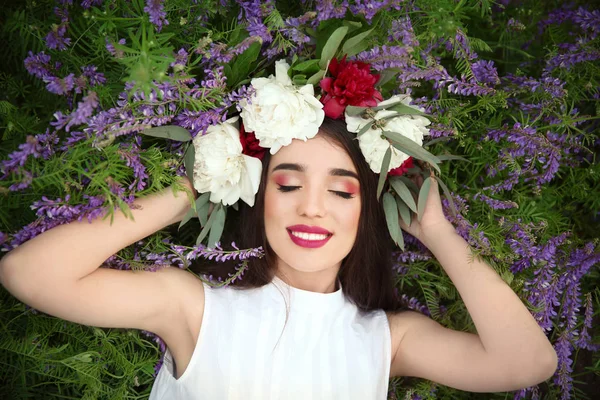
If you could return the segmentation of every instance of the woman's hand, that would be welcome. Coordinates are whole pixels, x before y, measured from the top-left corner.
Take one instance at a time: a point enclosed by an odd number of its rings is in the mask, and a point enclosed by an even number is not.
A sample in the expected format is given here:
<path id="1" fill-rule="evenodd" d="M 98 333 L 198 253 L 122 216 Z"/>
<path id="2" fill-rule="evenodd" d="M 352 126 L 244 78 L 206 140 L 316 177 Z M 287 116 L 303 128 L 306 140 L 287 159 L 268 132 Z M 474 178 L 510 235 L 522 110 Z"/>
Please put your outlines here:
<path id="1" fill-rule="evenodd" d="M 411 217 L 411 225 L 407 226 L 399 217 L 400 226 L 403 230 L 412 235 L 418 239 L 427 246 L 425 238 L 432 233 L 449 227 L 453 230 L 455 229 L 446 218 L 443 212 L 441 200 L 439 192 L 439 186 L 432 170 L 431 175 L 431 184 L 425 207 L 421 221 L 418 221 L 417 215 L 413 214 Z M 409 178 L 421 189 L 424 179 L 422 175 L 418 174 Z M 418 199 L 415 199 L 416 204 Z"/>

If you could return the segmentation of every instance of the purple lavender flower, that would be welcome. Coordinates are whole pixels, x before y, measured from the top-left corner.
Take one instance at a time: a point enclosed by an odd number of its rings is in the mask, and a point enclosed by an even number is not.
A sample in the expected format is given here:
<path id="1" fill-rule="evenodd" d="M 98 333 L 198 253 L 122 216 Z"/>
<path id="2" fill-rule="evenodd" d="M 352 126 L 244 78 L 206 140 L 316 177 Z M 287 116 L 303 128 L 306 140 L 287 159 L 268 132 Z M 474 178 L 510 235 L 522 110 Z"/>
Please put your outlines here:
<path id="1" fill-rule="evenodd" d="M 353 2 L 354 4 L 350 5 L 350 11 L 355 15 L 364 15 L 365 18 L 369 23 L 377 13 L 383 10 L 388 10 L 392 9 L 400 10 L 403 1 L 399 0 L 384 0 L 380 1 L 374 0 L 357 0 Z"/>
<path id="2" fill-rule="evenodd" d="M 74 74 L 70 74 L 62 79 L 56 77 L 52 77 L 46 76 L 43 81 L 47 83 L 46 89 L 50 92 L 59 95 L 65 95 L 72 91 L 75 85 L 75 79 Z"/>
<path id="3" fill-rule="evenodd" d="M 476 79 L 480 82 L 495 85 L 499 84 L 500 80 L 498 76 L 498 73 L 494 65 L 493 61 L 479 60 L 471 65 L 472 71 Z"/>
<path id="4" fill-rule="evenodd" d="M 600 31 L 600 10 L 597 9 L 592 11 L 589 11 L 582 7 L 579 7 L 576 12 L 573 13 L 572 18 L 573 22 L 581 27 L 582 29 L 591 31 L 592 33 L 590 40 L 595 39 Z"/>
<path id="5" fill-rule="evenodd" d="M 47 77 L 51 77 L 53 75 L 50 71 L 52 67 L 51 64 L 51 57 L 43 52 L 43 51 L 34 55 L 31 50 L 28 53 L 28 57 L 25 58 L 24 63 L 25 67 L 29 74 L 36 76 L 38 78 L 43 79 Z"/>
<path id="6" fill-rule="evenodd" d="M 494 89 L 489 87 L 480 85 L 472 81 L 468 81 L 463 78 L 459 80 L 454 80 L 448 87 L 448 93 L 458 94 L 464 96 L 468 96 L 472 95 L 481 96 L 490 95 L 496 92 Z"/>
<path id="7" fill-rule="evenodd" d="M 362 62 L 369 63 L 374 70 L 379 71 L 390 68 L 400 68 L 404 69 L 411 63 L 410 52 L 411 49 L 405 46 L 388 46 L 384 45 L 379 47 L 375 47 L 370 50 L 361 52 L 352 58 Z"/>
<path id="8" fill-rule="evenodd" d="M 52 49 L 56 49 L 60 51 L 64 50 L 71 44 L 71 39 L 65 36 L 67 28 L 67 25 L 63 23 L 59 25 L 53 25 L 52 29 L 45 38 L 46 44 L 48 48 Z"/>
<path id="9" fill-rule="evenodd" d="M 484 202 L 490 206 L 491 208 L 496 210 L 505 209 L 518 208 L 518 204 L 512 201 L 504 201 L 491 198 L 481 193 L 477 193 L 473 196 L 473 200 L 479 200 Z"/>
<path id="10" fill-rule="evenodd" d="M 54 145 L 58 143 L 59 139 L 56 133 L 49 133 L 48 129 L 45 134 L 39 134 L 34 136 L 28 135 L 25 143 L 18 146 L 19 150 L 13 152 L 8 155 L 8 160 L 2 161 L 0 164 L 0 171 L 5 174 L 1 179 L 3 179 L 11 172 L 17 171 L 19 167 L 23 167 L 31 154 L 36 158 L 42 158 L 47 159 L 54 154 Z"/>
<path id="11" fill-rule="evenodd" d="M 89 92 L 88 95 L 83 98 L 83 101 L 79 102 L 76 110 L 69 116 L 69 120 L 65 127 L 65 131 L 69 132 L 70 128 L 75 125 L 79 125 L 85 123 L 92 114 L 95 108 L 99 106 L 97 94 L 94 92 Z"/>
<path id="12" fill-rule="evenodd" d="M 316 17 L 313 21 L 313 26 L 317 26 L 321 21 L 325 21 L 331 19 L 338 19 L 344 17 L 348 8 L 348 0 L 344 0 L 339 4 L 335 4 L 338 2 L 335 0 L 317 0 L 316 5 Z"/>
<path id="13" fill-rule="evenodd" d="M 81 4 L 82 8 L 87 9 L 91 8 L 93 6 L 99 6 L 102 4 L 103 0 L 82 0 Z"/>
<path id="14" fill-rule="evenodd" d="M 188 61 L 188 55 L 187 51 L 183 48 L 181 48 L 177 53 L 175 57 L 175 61 L 170 64 L 171 67 L 176 71 L 180 71 L 184 69 Z"/>
<path id="15" fill-rule="evenodd" d="M 91 86 L 102 85 L 106 83 L 106 79 L 103 73 L 97 71 L 97 67 L 93 65 L 82 66 L 82 75 L 87 78 Z"/>
<path id="16" fill-rule="evenodd" d="M 22 176 L 21 180 L 16 183 L 9 186 L 8 190 L 11 191 L 20 191 L 30 187 L 33 180 L 33 175 L 29 171 L 21 170 L 22 174 Z"/>
<path id="17" fill-rule="evenodd" d="M 560 387 L 562 392 L 562 399 L 569 399 L 572 388 L 572 379 L 571 374 L 573 371 L 572 365 L 574 360 L 571 359 L 573 347 L 570 341 L 570 334 L 565 330 L 560 336 L 554 345 L 554 347 L 558 357 L 558 368 L 554 378 L 554 383 Z"/>
<path id="18" fill-rule="evenodd" d="M 161 31 L 163 26 L 170 24 L 166 18 L 166 12 L 164 11 L 164 7 L 163 0 L 146 0 L 146 5 L 144 8 L 144 12 L 148 13 L 151 24 L 152 22 L 155 26 L 158 33 Z"/>
<path id="19" fill-rule="evenodd" d="M 396 41 L 400 40 L 405 46 L 413 48 L 417 48 L 419 46 L 419 42 L 416 37 L 414 32 L 410 18 L 408 16 L 399 19 L 392 22 L 391 34 L 389 37 L 390 42 L 392 40 Z"/>
<path id="20" fill-rule="evenodd" d="M 112 42 L 107 38 L 105 40 L 106 45 L 105 45 L 108 52 L 112 55 L 117 58 L 122 58 L 124 55 L 123 51 L 119 49 L 116 49 Z M 117 43 L 121 45 L 125 45 L 127 41 L 123 38 L 119 39 Z"/>

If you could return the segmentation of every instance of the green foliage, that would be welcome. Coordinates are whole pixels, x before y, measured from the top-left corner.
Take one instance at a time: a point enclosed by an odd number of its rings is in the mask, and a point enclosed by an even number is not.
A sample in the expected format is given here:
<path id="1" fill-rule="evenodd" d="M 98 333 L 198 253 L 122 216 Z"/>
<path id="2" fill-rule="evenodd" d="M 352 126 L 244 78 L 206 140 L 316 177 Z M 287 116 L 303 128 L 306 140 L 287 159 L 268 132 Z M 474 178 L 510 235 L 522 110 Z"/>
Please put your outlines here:
<path id="1" fill-rule="evenodd" d="M 564 82 L 564 96 L 503 83 L 485 95 L 461 95 L 434 88 L 431 81 L 416 79 L 408 84 L 415 99 L 425 95 L 435 115 L 431 125 L 452 131 L 451 139 L 432 139 L 412 150 L 440 169 L 440 188 L 469 236 L 475 257 L 483 257 L 535 313 L 540 308 L 526 302 L 526 287 L 538 265 L 513 275 L 509 267 L 520 258 L 506 243 L 513 223 L 535 223 L 529 234 L 534 245 L 542 245 L 565 231 L 573 234 L 561 250 L 567 253 L 591 241 L 598 245 L 600 198 L 600 165 L 597 158 L 600 67 L 596 60 L 553 70 L 551 76 Z M 200 59 L 217 45 L 229 49 L 252 43 L 223 66 L 227 88 L 211 87 L 193 95 L 180 85 L 174 114 L 182 111 L 201 112 L 220 106 L 226 93 L 248 83 L 258 70 L 273 71 L 273 60 L 262 55 L 266 44 L 251 35 L 237 17 L 244 14 L 238 3 L 223 8 L 218 1 L 165 1 L 168 24 L 158 33 L 144 11 L 145 1 L 107 0 L 85 11 L 77 2 L 69 16 L 70 45 L 66 51 L 49 51 L 43 38 L 60 19 L 51 13 L 57 2 L 44 0 L 8 3 L 0 12 L 0 38 L 4 46 L 0 75 L 0 160 L 4 160 L 32 135 L 43 133 L 55 119 L 54 113 L 80 101 L 85 93 L 76 93 L 71 100 L 47 92 L 46 83 L 27 74 L 22 63 L 28 52 L 46 51 L 61 66 L 56 73 L 81 75 L 83 65 L 95 65 L 106 75 L 107 83 L 94 87 L 102 109 L 116 108 L 121 92 L 128 102 L 123 111 L 131 113 L 138 124 L 147 118 L 138 110 L 151 102 L 132 95 L 136 89 L 147 94 L 161 82 L 179 83 L 170 76 L 176 51 L 185 46 L 191 56 L 181 73 L 199 83 L 207 76 Z M 306 62 L 292 60 L 292 78 L 296 84 L 319 83 L 331 58 L 385 44 L 398 47 L 402 42 L 389 40 L 393 21 L 409 16 L 419 45 L 409 51 L 411 62 L 424 70 L 443 64 L 450 76 L 474 78 L 473 62 L 458 45 L 457 33 L 462 32 L 468 46 L 484 60 L 493 60 L 500 76 L 512 75 L 540 79 L 547 60 L 561 53 L 563 43 L 572 42 L 572 25 L 552 24 L 540 34 L 539 25 L 562 1 L 526 1 L 505 7 L 493 1 L 417 0 L 414 8 L 392 9 L 376 16 L 370 28 L 363 15 L 346 15 L 347 21 L 329 20 L 306 32 L 316 49 L 299 48 L 300 56 L 313 50 L 316 59 Z M 0 399 L 41 398 L 138 399 L 147 397 L 160 353 L 158 347 L 133 331 L 89 328 L 34 313 L 0 288 Z M 24 167 L 35 174 L 29 190 L 9 193 L 8 187 L 21 181 L 24 176 L 12 173 L 0 182 L 0 231 L 11 233 L 38 219 L 29 206 L 43 195 L 53 199 L 71 194 L 70 205 L 85 204 L 80 181 L 89 179 L 85 194 L 106 196 L 105 206 L 127 212 L 125 203 L 111 191 L 111 185 L 127 186 L 134 181 L 133 173 L 122 156 L 122 136 L 88 138 L 46 160 L 29 156 Z M 523 177 L 511 190 L 492 195 L 483 188 L 504 181 L 511 171 L 527 172 L 523 158 L 507 156 L 505 150 L 520 146 L 514 143 L 484 139 L 486 132 L 516 123 L 535 128 L 534 138 L 547 145 L 547 131 L 580 141 L 578 154 L 561 156 L 584 161 L 574 166 L 562 165 L 554 179 L 538 188 Z M 438 262 L 428 257 L 398 263 L 397 287 L 400 293 L 421 300 L 436 321 L 452 329 L 471 332 L 477 331 L 456 288 Z M 164 128 L 155 129 L 156 136 L 144 136 L 140 156 L 149 176 L 147 187 L 135 194 L 141 197 L 174 183 L 173 168 L 185 163 L 189 174 L 190 152 L 175 152 Z M 147 239 L 141 250 L 154 253 L 170 251 L 163 238 L 193 245 L 199 235 L 213 244 L 224 228 L 225 209 L 218 207 L 209 215 L 208 195 L 199 196 L 186 222 L 195 214 L 200 220 L 180 224 L 178 232 L 162 231 Z M 418 191 L 405 176 L 392 180 L 389 189 L 380 184 L 389 228 L 400 247 L 405 243 L 395 224 L 398 216 L 405 222 L 420 215 L 426 198 L 409 199 L 410 193 Z M 391 380 L 390 387 L 396 398 L 446 399 L 511 398 L 512 393 L 476 394 L 463 392 L 422 380 L 403 378 Z M 301 17 L 315 2 L 279 1 L 263 22 L 273 39 L 272 49 L 290 53 L 299 49 L 284 31 L 287 17 Z M 573 358 L 576 380 L 591 381 L 600 374 L 600 354 L 577 348 Z M 593 337 L 598 344 L 597 318 L 600 307 L 599 273 L 595 266 L 581 282 L 581 294 L 590 295 L 595 309 Z M 380 74 L 386 96 L 398 89 L 400 68 L 389 68 Z M 137 258 L 131 246 L 116 255 L 135 269 L 147 269 L 153 263 Z M 517 207 L 496 210 L 473 197 L 480 192 Z M 560 398 L 559 388 L 550 381 L 540 386 L 547 399 Z M 594 389 L 576 381 L 574 398 L 591 398 Z M 451 46 L 425 56 L 427 47 L 446 40 Z M 493 177 L 487 168 L 502 161 L 508 166 Z M 437 162 L 450 159 L 449 154 L 461 155 L 470 162 Z M 540 105 L 540 114 L 534 117 L 522 105 Z M 561 331 L 556 321 L 548 337 L 554 342 Z M 113 57 L 105 48 L 109 41 L 122 56 Z M 531 164 L 539 166 L 547 151 L 534 156 Z M 388 133 L 389 139 L 406 147 L 403 138 Z M 390 189 L 402 197 L 403 201 L 390 202 Z M 556 271 L 553 280 L 570 272 L 566 267 Z M 585 44 L 590 49 L 598 50 L 598 38 Z M 230 280 L 239 276 L 248 265 L 242 264 Z M 511 29 L 507 24 L 510 19 L 522 21 Z M 133 82 L 132 90 L 124 91 L 124 81 Z M 579 315 L 577 329 L 582 330 L 583 318 Z M 60 130 L 61 140 L 70 134 Z M 465 198 L 461 204 L 453 193 Z M 333 32 L 339 32 L 326 44 Z"/>

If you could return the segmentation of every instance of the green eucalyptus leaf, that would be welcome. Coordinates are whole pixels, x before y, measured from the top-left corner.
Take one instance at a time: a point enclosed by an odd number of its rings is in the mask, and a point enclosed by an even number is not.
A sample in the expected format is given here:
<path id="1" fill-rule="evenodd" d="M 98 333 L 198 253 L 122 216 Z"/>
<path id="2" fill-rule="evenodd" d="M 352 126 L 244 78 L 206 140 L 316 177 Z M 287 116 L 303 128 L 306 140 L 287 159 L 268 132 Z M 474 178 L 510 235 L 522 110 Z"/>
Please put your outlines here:
<path id="1" fill-rule="evenodd" d="M 186 170 L 186 174 L 191 184 L 193 185 L 194 181 L 193 169 L 195 160 L 195 149 L 192 143 L 190 143 L 185 153 L 184 158 L 184 166 Z"/>
<path id="2" fill-rule="evenodd" d="M 389 168 L 389 166 L 391 159 L 391 151 L 392 153 L 391 147 L 388 147 L 383 159 L 377 187 L 377 198 L 379 199 L 386 179 Z"/>
<path id="3" fill-rule="evenodd" d="M 394 177 L 400 179 L 410 190 L 416 194 L 419 192 L 419 189 L 417 185 L 410 179 L 406 176 L 403 175 L 401 176 Z"/>
<path id="4" fill-rule="evenodd" d="M 347 26 L 343 26 L 336 29 L 331 35 L 323 48 L 320 59 L 319 63 L 319 67 L 324 70 L 326 69 L 329 62 L 335 55 L 340 45 L 347 33 L 349 28 Z"/>
<path id="5" fill-rule="evenodd" d="M 396 197 L 396 201 L 398 210 L 401 217 L 406 226 L 410 226 L 411 224 L 411 212 L 405 202 L 400 199 L 400 198 Z"/>
<path id="6" fill-rule="evenodd" d="M 211 229 L 212 225 L 214 222 L 216 216 L 216 212 L 222 205 L 221 203 L 217 203 L 206 223 L 203 227 L 197 239 L 196 244 L 197 245 L 199 245 L 204 239 L 208 234 Z"/>
<path id="7" fill-rule="evenodd" d="M 383 131 L 383 135 L 391 141 L 392 145 L 401 151 L 408 155 L 425 161 L 432 165 L 440 174 L 441 172 L 438 165 L 440 162 L 438 158 L 424 149 L 419 145 L 415 142 L 408 138 L 398 133 L 390 131 Z"/>
<path id="8" fill-rule="evenodd" d="M 318 72 L 313 75 L 308 79 L 306 83 L 309 84 L 315 85 L 316 84 L 323 78 L 325 74 L 325 70 L 319 70 Z"/>
<path id="9" fill-rule="evenodd" d="M 460 156 L 447 154 L 442 154 L 444 155 L 440 155 L 436 156 L 442 161 L 449 160 L 456 160 L 465 161 L 470 163 L 471 161 L 465 158 Z"/>
<path id="10" fill-rule="evenodd" d="M 215 219 L 211 227 L 208 243 L 208 248 L 214 248 L 216 244 L 220 239 L 224 228 L 226 216 L 226 209 L 222 206 L 214 211 Z"/>
<path id="11" fill-rule="evenodd" d="M 178 227 L 178 230 L 180 230 L 182 226 L 186 224 L 189 220 L 197 215 L 195 210 L 192 208 L 190 208 L 186 214 L 184 216 Z"/>
<path id="12" fill-rule="evenodd" d="M 380 77 L 377 83 L 376 82 L 376 86 L 380 87 L 384 85 L 397 75 L 397 74 L 402 71 L 398 68 L 389 68 L 380 72 Z"/>
<path id="13" fill-rule="evenodd" d="M 372 121 L 368 123 L 363 127 L 360 130 L 357 134 L 357 136 L 360 136 L 367 132 L 373 125 L 374 123 L 374 121 Z"/>
<path id="14" fill-rule="evenodd" d="M 345 110 L 345 113 L 349 116 L 359 116 L 363 114 L 367 108 L 368 107 L 351 106 L 347 106 Z"/>
<path id="15" fill-rule="evenodd" d="M 183 142 L 187 142 L 192 140 L 191 133 L 184 128 L 177 126 L 171 125 L 163 126 L 155 127 L 143 130 L 142 133 L 146 135 L 174 140 Z"/>
<path id="16" fill-rule="evenodd" d="M 450 192 L 448 188 L 441 179 L 436 179 L 439 185 L 442 189 L 444 193 L 444 194 L 448 201 L 450 205 L 450 207 L 454 217 L 456 217 L 458 213 L 457 209 Z"/>
<path id="17" fill-rule="evenodd" d="M 452 139 L 452 137 L 448 136 L 444 136 L 446 137 L 441 137 L 435 138 L 423 144 L 424 147 L 428 147 L 436 143 L 444 141 L 448 141 Z"/>
<path id="18" fill-rule="evenodd" d="M 392 111 L 396 111 L 402 115 L 417 115 L 426 117 L 430 117 L 427 114 L 417 109 L 402 103 L 398 103 L 394 105 L 386 108 L 386 110 Z"/>
<path id="19" fill-rule="evenodd" d="M 425 210 L 426 202 L 428 197 L 431 184 L 431 178 L 427 177 L 424 181 L 422 185 L 419 193 L 418 202 L 418 221 L 420 222 L 423 216 L 423 214 Z"/>
<path id="20" fill-rule="evenodd" d="M 393 195 L 389 192 L 383 193 L 383 205 L 387 226 L 391 236 L 395 243 L 398 244 L 398 238 L 401 234 L 401 229 L 399 225 L 398 214 L 398 210 L 396 202 Z"/>
<path id="21" fill-rule="evenodd" d="M 375 29 L 373 28 L 369 30 L 356 35 L 349 39 L 345 42 L 342 48 L 342 52 L 348 56 L 353 56 L 357 54 L 366 49 L 370 45 L 365 40 L 372 32 Z"/>
<path id="22" fill-rule="evenodd" d="M 209 210 L 210 210 L 210 202 L 208 202 L 197 208 L 197 214 L 200 221 L 201 226 L 203 226 L 207 223 Z"/>
<path id="23" fill-rule="evenodd" d="M 417 206 L 410 190 L 406 185 L 403 180 L 398 177 L 391 177 L 390 182 L 391 186 L 398 195 L 409 208 L 417 214 Z"/>

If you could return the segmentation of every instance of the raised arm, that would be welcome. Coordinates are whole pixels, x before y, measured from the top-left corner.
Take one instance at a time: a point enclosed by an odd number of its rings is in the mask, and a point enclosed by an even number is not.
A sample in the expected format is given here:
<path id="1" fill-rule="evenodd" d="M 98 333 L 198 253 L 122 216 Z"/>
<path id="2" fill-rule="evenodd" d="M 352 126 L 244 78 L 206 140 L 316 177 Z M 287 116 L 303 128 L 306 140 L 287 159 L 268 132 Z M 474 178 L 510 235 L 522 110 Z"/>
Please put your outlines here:
<path id="1" fill-rule="evenodd" d="M 41 234 L 8 253 L 0 262 L 0 281 L 15 297 L 34 308 L 63 319 L 83 324 L 102 327 L 119 327 L 144 329 L 161 334 L 169 319 L 181 319 L 181 304 L 186 293 L 197 293 L 203 297 L 203 287 L 192 274 L 177 268 L 166 268 L 157 272 L 133 271 L 121 271 L 104 268 L 99 268 L 106 259 L 120 250 L 171 224 L 180 221 L 190 207 L 189 195 L 182 191 L 175 192 L 170 186 L 160 192 L 137 199 L 133 204 L 140 207 L 132 210 L 134 221 L 128 219 L 120 212 L 115 212 L 113 223 L 99 218 L 90 223 L 86 220 L 58 226 Z M 185 185 L 192 188 L 186 180 Z"/>

